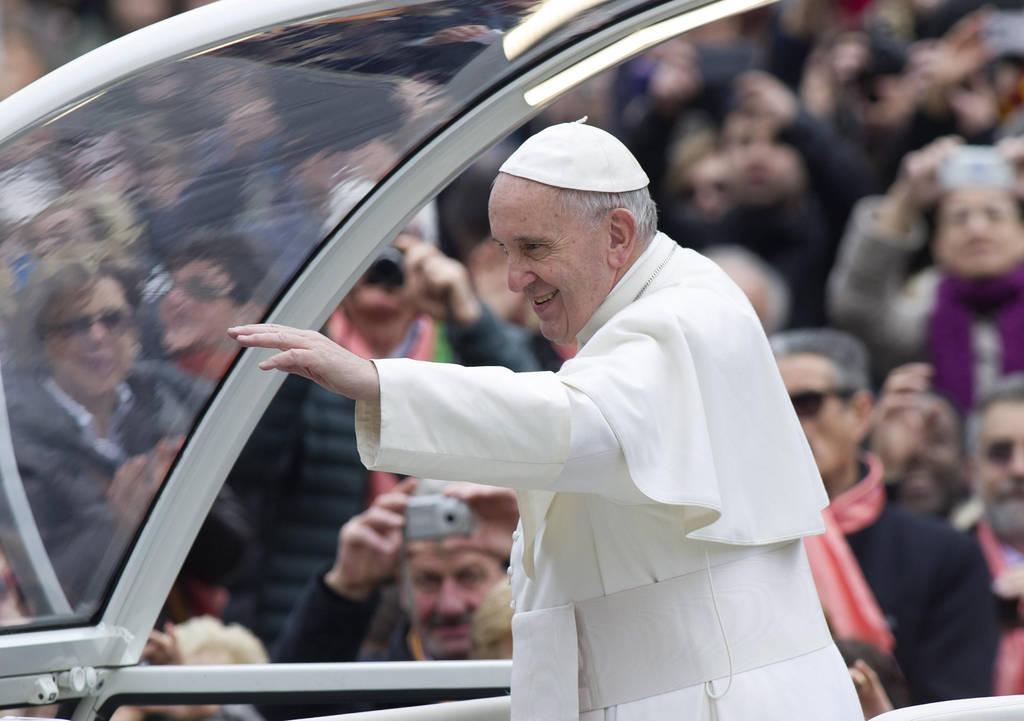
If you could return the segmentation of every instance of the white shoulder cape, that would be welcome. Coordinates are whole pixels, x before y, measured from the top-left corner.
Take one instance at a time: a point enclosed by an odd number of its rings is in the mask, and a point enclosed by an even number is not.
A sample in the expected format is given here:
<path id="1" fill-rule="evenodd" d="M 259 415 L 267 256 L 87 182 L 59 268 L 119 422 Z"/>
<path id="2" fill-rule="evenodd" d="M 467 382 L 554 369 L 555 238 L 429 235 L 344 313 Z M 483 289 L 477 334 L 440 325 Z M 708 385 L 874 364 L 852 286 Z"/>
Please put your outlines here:
<path id="1" fill-rule="evenodd" d="M 735 544 L 766 544 L 823 532 L 820 511 L 828 502 L 810 450 L 783 385 L 764 332 L 746 297 L 717 265 L 660 233 L 600 306 L 580 334 L 580 351 L 557 373 L 516 373 L 500 368 L 471 368 L 401 359 L 376 361 L 381 387 L 380 404 L 357 403 L 357 433 L 361 457 L 366 467 L 420 476 L 495 484 L 519 489 L 526 567 L 532 566 L 532 547 L 569 454 L 573 421 L 570 388 L 586 395 L 595 403 L 620 444 L 630 477 L 622 480 L 651 501 L 680 507 L 683 526 L 692 538 Z"/>
<path id="2" fill-rule="evenodd" d="M 657 502 L 687 507 L 686 524 L 691 538 L 737 544 L 764 544 L 823 532 L 820 511 L 828 502 L 816 465 L 782 382 L 771 349 L 757 317 L 743 293 L 716 264 L 661 234 L 611 293 L 580 334 L 581 349 L 557 374 L 561 382 L 586 394 L 600 408 L 621 445 L 633 483 L 644 495 Z"/>

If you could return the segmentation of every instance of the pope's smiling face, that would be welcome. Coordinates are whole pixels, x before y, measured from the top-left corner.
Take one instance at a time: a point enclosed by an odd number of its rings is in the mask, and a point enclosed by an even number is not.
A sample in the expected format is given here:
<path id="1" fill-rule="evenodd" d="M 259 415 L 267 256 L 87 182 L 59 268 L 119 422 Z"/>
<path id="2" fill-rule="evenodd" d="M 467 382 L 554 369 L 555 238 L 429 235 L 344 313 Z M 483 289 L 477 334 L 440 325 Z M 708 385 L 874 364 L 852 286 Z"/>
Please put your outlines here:
<path id="1" fill-rule="evenodd" d="M 501 173 L 497 178 L 490 197 L 489 214 L 492 235 L 508 256 L 508 288 L 524 294 L 538 317 L 542 336 L 556 343 L 571 343 L 613 287 L 625 269 L 626 261 L 611 210 L 604 218 L 586 218 L 564 206 L 560 191 L 550 186 Z M 633 248 L 630 236 L 629 251 Z"/>

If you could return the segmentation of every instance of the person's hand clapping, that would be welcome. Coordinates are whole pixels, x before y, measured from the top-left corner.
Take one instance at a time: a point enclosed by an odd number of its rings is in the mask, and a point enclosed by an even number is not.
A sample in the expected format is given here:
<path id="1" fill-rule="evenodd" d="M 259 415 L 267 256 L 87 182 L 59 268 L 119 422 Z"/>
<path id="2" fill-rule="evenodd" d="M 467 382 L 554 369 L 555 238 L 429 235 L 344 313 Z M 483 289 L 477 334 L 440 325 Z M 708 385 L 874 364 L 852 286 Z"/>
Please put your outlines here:
<path id="1" fill-rule="evenodd" d="M 259 363 L 261 370 L 279 370 L 299 375 L 315 382 L 329 390 L 356 400 L 375 402 L 380 398 L 379 380 L 374 364 L 343 348 L 319 332 L 274 324 L 253 324 L 230 328 L 227 333 L 244 347 L 259 347 L 282 351 Z"/>
<path id="2" fill-rule="evenodd" d="M 137 455 L 129 458 L 117 468 L 105 492 L 105 496 L 116 519 L 122 527 L 135 527 L 151 501 L 170 467 L 181 445 L 181 439 L 160 441 L 150 453 Z"/>

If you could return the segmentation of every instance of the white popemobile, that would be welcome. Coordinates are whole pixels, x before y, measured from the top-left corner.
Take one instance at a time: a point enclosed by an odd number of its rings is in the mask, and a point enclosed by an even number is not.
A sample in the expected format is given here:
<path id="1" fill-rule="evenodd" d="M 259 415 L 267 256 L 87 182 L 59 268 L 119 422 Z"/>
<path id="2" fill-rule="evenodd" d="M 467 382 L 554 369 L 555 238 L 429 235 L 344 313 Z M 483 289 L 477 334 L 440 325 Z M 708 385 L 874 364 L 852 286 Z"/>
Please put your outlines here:
<path id="1" fill-rule="evenodd" d="M 220 0 L 116 40 L 60 68 L 0 103 L 0 196 L 0 357 L 0 706 L 10 709 L 57 704 L 47 714 L 90 721 L 124 704 L 263 703 L 351 699 L 449 703 L 345 716 L 354 719 L 509 719 L 510 661 L 211 666 L 139 666 L 142 649 L 206 516 L 244 443 L 283 380 L 283 374 L 258 372 L 265 351 L 245 351 L 210 383 L 188 384 L 172 427 L 185 431 L 137 451 L 122 437 L 110 447 L 88 433 L 90 414 L 51 382 L 40 385 L 79 426 L 87 451 L 109 462 L 110 477 L 124 476 L 126 466 L 153 485 L 126 497 L 98 492 L 92 468 L 66 438 L 42 439 L 32 460 L 24 440 L 39 432 L 19 409 L 30 389 L 20 379 L 51 375 L 59 351 L 92 332 L 127 338 L 117 358 L 63 356 L 81 374 L 138 370 L 155 319 L 145 311 L 170 287 L 164 256 L 194 228 L 229 224 L 265 241 L 271 261 L 264 277 L 254 279 L 266 321 L 306 328 L 318 327 L 378 253 L 421 208 L 482 153 L 585 79 L 683 32 L 772 0 L 290 0 Z M 140 297 L 113 296 L 134 307 L 139 325 L 60 293 L 29 302 L 30 291 L 102 257 L 131 265 L 142 284 Z M 1024 697 L 958 701 L 890 712 L 886 719 L 1024 719 Z M 70 230 L 59 237 L 36 222 L 59 208 L 70 219 Z M 129 407 L 152 389 L 117 385 L 117 402 Z M 60 483 L 38 469 L 60 470 Z M 149 232 L 140 234 L 137 221 L 144 214 Z"/>

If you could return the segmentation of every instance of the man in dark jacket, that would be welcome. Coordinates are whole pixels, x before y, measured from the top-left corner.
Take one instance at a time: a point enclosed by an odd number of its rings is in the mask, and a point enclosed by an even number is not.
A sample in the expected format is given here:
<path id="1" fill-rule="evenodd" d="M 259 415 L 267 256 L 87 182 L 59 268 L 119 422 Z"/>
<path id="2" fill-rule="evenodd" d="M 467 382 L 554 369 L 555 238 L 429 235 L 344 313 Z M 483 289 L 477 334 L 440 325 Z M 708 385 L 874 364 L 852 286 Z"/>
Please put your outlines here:
<path id="1" fill-rule="evenodd" d="M 474 530 L 469 536 L 452 535 L 436 540 L 403 540 L 409 496 L 418 483 L 428 487 L 433 482 L 406 480 L 393 491 L 378 497 L 367 510 L 348 521 L 340 531 L 335 560 L 327 572 L 319 572 L 309 580 L 280 637 L 272 657 L 275 662 L 328 662 L 362 660 L 410 661 L 415 660 L 460 660 L 469 657 L 471 616 L 485 595 L 506 573 L 518 512 L 514 491 L 471 484 L 447 484 L 443 493 L 464 500 L 476 518 Z M 383 650 L 368 650 L 364 645 L 380 600 L 381 586 L 397 578 L 402 615 Z M 326 707 L 269 707 L 261 710 L 268 719 L 283 719 L 342 713 L 355 709 L 352 705 Z"/>
<path id="2" fill-rule="evenodd" d="M 808 539 L 808 552 L 817 585 L 835 634 L 856 634 L 892 652 L 906 675 L 913 704 L 990 695 L 998 631 L 989 573 L 977 542 L 939 520 L 917 515 L 886 501 L 881 461 L 859 449 L 870 427 L 873 399 L 868 386 L 868 356 L 862 345 L 851 336 L 829 329 L 791 331 L 773 336 L 772 343 L 782 377 L 808 439 L 831 502 L 824 513 L 827 523 L 840 532 Z M 847 605 L 841 588 L 855 587 L 858 581 L 863 586 L 854 603 Z M 822 583 L 830 572 L 843 583 Z M 874 606 L 877 623 L 861 620 L 870 617 Z"/>

